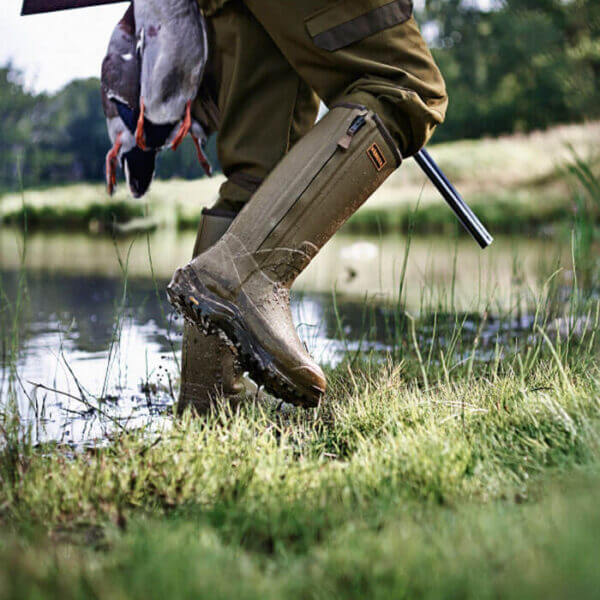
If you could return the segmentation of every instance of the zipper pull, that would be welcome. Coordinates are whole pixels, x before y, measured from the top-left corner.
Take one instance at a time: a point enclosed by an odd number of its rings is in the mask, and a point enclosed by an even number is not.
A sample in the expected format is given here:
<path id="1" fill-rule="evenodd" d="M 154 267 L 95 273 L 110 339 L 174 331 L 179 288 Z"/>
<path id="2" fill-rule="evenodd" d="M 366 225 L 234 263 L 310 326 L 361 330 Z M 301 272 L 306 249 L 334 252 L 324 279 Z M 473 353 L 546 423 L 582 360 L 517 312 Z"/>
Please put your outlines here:
<path id="1" fill-rule="evenodd" d="M 339 140 L 337 144 L 341 149 L 346 150 L 348 149 L 351 143 L 352 139 L 359 130 L 366 124 L 366 120 L 364 115 L 359 115 L 354 118 L 352 122 L 348 128 L 345 135 Z"/>

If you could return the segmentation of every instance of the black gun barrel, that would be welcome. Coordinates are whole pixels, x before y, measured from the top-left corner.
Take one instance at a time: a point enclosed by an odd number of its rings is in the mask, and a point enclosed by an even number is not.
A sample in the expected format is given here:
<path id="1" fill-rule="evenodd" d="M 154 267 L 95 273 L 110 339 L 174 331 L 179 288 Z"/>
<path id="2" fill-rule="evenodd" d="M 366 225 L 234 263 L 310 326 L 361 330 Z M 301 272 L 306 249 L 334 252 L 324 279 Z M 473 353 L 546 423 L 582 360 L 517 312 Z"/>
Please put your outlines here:
<path id="1" fill-rule="evenodd" d="M 24 0 L 21 14 L 25 16 L 76 8 L 82 8 L 117 3 L 125 0 Z"/>
<path id="2" fill-rule="evenodd" d="M 483 249 L 490 245 L 494 239 L 463 199 L 433 159 L 426 149 L 421 149 L 414 157 L 418 164 L 441 194 L 454 212 L 463 226 L 479 245 Z"/>

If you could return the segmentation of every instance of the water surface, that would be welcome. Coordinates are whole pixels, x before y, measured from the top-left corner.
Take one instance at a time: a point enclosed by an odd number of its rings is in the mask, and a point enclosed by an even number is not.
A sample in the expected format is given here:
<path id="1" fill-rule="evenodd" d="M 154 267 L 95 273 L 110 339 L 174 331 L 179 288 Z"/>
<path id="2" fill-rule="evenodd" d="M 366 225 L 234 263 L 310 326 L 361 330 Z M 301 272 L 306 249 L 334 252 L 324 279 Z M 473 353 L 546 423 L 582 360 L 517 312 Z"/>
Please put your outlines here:
<path id="1" fill-rule="evenodd" d="M 0 273 L 3 296 L 3 350 L 0 367 L 0 392 L 6 400 L 10 381 L 24 419 L 31 424 L 33 438 L 77 445 L 100 439 L 121 427 L 161 426 L 172 409 L 177 393 L 182 322 L 176 318 L 165 299 L 164 290 L 174 268 L 187 260 L 195 236 L 166 230 L 121 240 L 82 234 L 36 233 L 23 238 L 16 230 L 0 229 Z M 323 364 L 336 365 L 348 351 L 373 350 L 384 355 L 398 344 L 390 317 L 395 312 L 400 288 L 405 309 L 414 316 L 439 310 L 441 315 L 458 312 L 475 316 L 464 320 L 463 328 L 475 336 L 478 314 L 487 312 L 482 349 L 507 328 L 512 332 L 527 331 L 532 319 L 527 312 L 558 261 L 568 265 L 568 249 L 549 239 L 499 239 L 484 253 L 467 238 L 420 237 L 411 240 L 407 257 L 407 239 L 401 236 L 370 238 L 337 235 L 296 283 L 292 304 L 294 320 L 311 353 Z M 26 292 L 19 334 L 20 350 L 17 361 L 11 361 L 9 318 L 20 285 Z M 494 319 L 494 314 L 514 313 L 513 321 Z M 429 334 L 425 324 L 419 334 L 420 338 Z"/>

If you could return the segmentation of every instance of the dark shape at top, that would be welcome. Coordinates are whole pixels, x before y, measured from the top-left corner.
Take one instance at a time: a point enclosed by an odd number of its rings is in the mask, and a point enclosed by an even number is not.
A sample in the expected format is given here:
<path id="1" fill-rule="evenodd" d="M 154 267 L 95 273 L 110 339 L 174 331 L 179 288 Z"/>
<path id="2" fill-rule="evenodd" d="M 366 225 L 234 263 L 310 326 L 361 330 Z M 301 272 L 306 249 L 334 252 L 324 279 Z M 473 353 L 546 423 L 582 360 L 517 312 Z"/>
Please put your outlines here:
<path id="1" fill-rule="evenodd" d="M 104 5 L 109 4 L 113 4 L 128 0 L 24 0 L 21 15 L 30 15 L 64 10 L 69 9 Z"/>

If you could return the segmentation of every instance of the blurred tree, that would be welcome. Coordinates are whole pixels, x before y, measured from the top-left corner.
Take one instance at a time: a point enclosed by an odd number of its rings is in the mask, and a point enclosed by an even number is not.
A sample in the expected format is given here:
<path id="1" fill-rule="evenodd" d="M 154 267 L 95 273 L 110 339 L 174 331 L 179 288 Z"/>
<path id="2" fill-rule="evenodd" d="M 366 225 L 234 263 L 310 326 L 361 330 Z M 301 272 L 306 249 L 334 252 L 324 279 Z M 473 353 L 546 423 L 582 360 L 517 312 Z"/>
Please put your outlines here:
<path id="1" fill-rule="evenodd" d="M 474 0 L 426 0 L 425 8 L 419 15 L 420 22 L 427 23 L 427 30 L 433 31 L 433 52 L 446 79 L 450 98 L 450 106 L 447 121 L 436 134 L 436 140 L 462 138 L 547 127 L 554 123 L 600 117 L 600 105 L 597 91 L 600 84 L 600 3 L 596 0 L 507 0 L 485 3 Z"/>
<path id="2" fill-rule="evenodd" d="M 450 106 L 446 122 L 436 133 L 437 141 L 543 128 L 553 124 L 600 117 L 600 2 L 596 0 L 426 0 L 418 16 L 448 85 Z M 21 74 L 9 64 L 0 68 L 0 190 L 18 187 L 19 168 L 26 186 L 84 180 L 99 181 L 103 179 L 104 159 L 109 143 L 99 97 L 99 81 L 95 78 L 73 82 L 54 95 L 34 95 L 24 88 Z M 157 176 L 192 178 L 203 176 L 191 142 L 187 140 L 178 151 L 160 153 Z M 218 166 L 213 138 L 207 150 L 211 161 Z"/>
<path id="3" fill-rule="evenodd" d="M 0 186 L 5 185 L 9 182 L 18 182 L 19 168 L 19 162 L 24 163 L 26 151 L 31 144 L 33 134 L 31 117 L 35 111 L 38 99 L 32 95 L 25 92 L 23 88 L 21 73 L 14 69 L 10 63 L 0 69 Z"/>
<path id="4" fill-rule="evenodd" d="M 110 145 L 100 101 L 99 80 L 95 78 L 73 81 L 53 96 L 42 94 L 35 96 L 24 89 L 21 73 L 10 65 L 0 68 L 0 190 L 18 189 L 20 174 L 26 187 L 77 181 L 102 181 L 104 177 L 104 159 Z M 187 139 L 177 152 L 162 152 L 159 157 L 157 171 L 159 176 L 165 178 L 171 177 L 194 178 L 203 176 L 203 171 L 197 160 L 194 145 Z M 208 143 L 208 154 L 213 166 L 218 167 L 214 139 Z"/>

